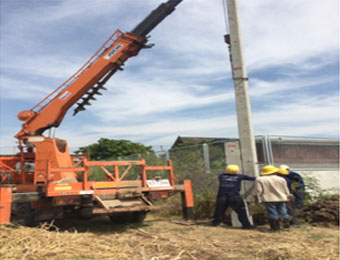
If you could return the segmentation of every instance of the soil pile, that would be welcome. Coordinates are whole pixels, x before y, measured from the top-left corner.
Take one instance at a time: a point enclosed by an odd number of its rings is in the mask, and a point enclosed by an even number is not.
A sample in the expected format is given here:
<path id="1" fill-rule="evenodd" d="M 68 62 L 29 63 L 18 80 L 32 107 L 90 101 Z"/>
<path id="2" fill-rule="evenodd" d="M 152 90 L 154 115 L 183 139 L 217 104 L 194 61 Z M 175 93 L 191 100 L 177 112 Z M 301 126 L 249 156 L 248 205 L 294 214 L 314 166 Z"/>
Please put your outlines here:
<path id="1" fill-rule="evenodd" d="M 307 223 L 320 224 L 325 226 L 334 225 L 339 225 L 339 196 L 337 195 L 338 196 L 333 196 L 331 197 L 318 199 L 318 200 L 310 205 L 302 212 L 301 217 L 304 221 L 309 222 Z"/>

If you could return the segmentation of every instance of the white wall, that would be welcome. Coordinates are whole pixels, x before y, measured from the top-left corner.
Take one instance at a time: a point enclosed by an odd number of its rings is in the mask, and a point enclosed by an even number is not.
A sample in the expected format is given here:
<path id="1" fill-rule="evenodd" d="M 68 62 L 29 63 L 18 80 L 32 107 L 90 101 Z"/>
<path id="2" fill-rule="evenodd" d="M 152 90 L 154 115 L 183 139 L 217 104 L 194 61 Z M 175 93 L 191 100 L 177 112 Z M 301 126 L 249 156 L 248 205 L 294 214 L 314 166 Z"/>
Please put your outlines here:
<path id="1" fill-rule="evenodd" d="M 304 170 L 302 171 L 297 171 L 295 172 L 301 173 L 302 176 L 307 176 L 316 178 L 319 182 L 321 188 L 329 191 L 333 193 L 338 193 L 339 195 L 339 178 L 340 172 L 338 171 L 310 171 Z"/>

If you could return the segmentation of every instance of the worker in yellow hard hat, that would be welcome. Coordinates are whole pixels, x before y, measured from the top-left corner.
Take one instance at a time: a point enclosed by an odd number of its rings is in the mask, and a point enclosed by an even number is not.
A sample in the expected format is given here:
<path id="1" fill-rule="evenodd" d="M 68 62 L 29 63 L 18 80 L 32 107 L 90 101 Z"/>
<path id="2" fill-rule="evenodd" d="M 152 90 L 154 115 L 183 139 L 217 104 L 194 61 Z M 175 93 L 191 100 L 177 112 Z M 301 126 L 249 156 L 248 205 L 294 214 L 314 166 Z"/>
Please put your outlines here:
<path id="1" fill-rule="evenodd" d="M 289 222 L 286 204 L 289 198 L 289 191 L 285 180 L 281 177 L 277 176 L 279 169 L 273 165 L 267 165 L 262 168 L 260 173 L 261 177 L 257 178 L 255 183 L 257 198 L 263 201 L 266 207 L 268 219 L 270 226 L 270 231 L 276 231 L 280 230 L 280 219 L 279 215 L 281 215 L 283 219 L 283 225 L 285 228 L 289 228 Z"/>
<path id="2" fill-rule="evenodd" d="M 260 173 L 261 176 L 267 175 L 271 175 L 277 172 L 279 169 L 277 168 L 273 165 L 267 165 L 263 167 Z"/>
<path id="3" fill-rule="evenodd" d="M 248 176 L 243 174 L 239 174 L 239 165 L 231 164 L 226 167 L 226 172 L 221 173 L 218 178 L 219 178 L 219 186 L 214 217 L 212 224 L 214 226 L 218 226 L 223 220 L 226 209 L 230 206 L 237 214 L 238 218 L 242 225 L 242 229 L 249 229 L 254 228 L 250 223 L 247 215 L 245 205 L 243 199 L 240 194 L 241 182 L 244 180 L 253 181 L 257 178 Z"/>

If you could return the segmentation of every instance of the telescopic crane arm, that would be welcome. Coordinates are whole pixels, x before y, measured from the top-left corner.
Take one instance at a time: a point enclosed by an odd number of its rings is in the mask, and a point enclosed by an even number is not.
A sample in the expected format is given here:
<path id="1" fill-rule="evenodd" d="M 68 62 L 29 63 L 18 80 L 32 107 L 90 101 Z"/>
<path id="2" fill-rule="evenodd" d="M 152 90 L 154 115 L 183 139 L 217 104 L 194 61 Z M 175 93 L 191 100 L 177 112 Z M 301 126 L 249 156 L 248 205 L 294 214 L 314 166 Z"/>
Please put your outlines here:
<path id="1" fill-rule="evenodd" d="M 141 49 L 147 47 L 147 35 L 166 17 L 175 10 L 175 7 L 183 0 L 168 0 L 153 11 L 139 24 L 130 32 L 124 33 L 118 30 L 113 34 L 109 38 L 93 56 L 73 75 L 65 82 L 49 95 L 30 110 L 21 111 L 17 116 L 19 120 L 24 121 L 22 129 L 14 136 L 20 140 L 23 140 L 30 136 L 43 134 L 44 131 L 52 127 L 58 127 L 66 114 L 70 107 L 77 103 L 78 106 L 74 109 L 74 114 L 84 110 L 86 105 L 90 105 L 90 101 L 95 100 L 94 95 L 101 95 L 100 90 L 105 90 L 104 85 L 117 70 L 121 70 L 124 63 L 129 58 L 137 55 Z"/>
<path id="2" fill-rule="evenodd" d="M 183 1 L 181 0 L 170 0 L 165 3 L 162 3 L 158 8 L 151 12 L 149 16 L 148 16 L 139 24 L 131 31 L 131 33 L 144 37 L 146 37 L 148 33 L 149 33 L 166 17 L 174 11 L 176 6 L 181 2 Z"/>

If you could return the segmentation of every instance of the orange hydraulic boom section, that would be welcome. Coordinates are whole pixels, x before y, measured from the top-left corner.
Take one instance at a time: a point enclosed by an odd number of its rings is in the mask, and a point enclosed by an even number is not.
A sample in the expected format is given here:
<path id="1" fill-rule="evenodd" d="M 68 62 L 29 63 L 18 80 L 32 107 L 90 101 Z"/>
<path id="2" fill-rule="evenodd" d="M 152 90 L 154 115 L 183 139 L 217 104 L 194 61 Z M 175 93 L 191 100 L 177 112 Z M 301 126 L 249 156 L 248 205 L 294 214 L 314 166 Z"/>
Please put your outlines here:
<path id="1" fill-rule="evenodd" d="M 76 113 L 85 109 L 84 106 L 89 105 L 89 101 L 94 100 L 94 95 L 101 94 L 99 91 L 106 88 L 103 86 L 112 75 L 123 66 L 125 61 L 129 58 L 137 55 L 141 48 L 145 47 L 146 39 L 143 37 L 129 33 L 123 33 L 117 30 L 84 65 L 84 66 L 59 87 L 30 110 L 23 111 L 18 114 L 18 118 L 24 122 L 23 126 L 20 132 L 15 135 L 19 139 L 24 139 L 28 136 L 41 134 L 47 129 L 53 127 L 58 127 L 69 108 L 82 98 L 81 102 L 75 110 Z"/>

